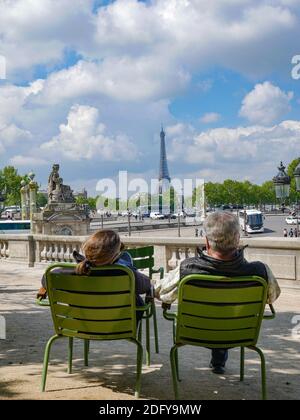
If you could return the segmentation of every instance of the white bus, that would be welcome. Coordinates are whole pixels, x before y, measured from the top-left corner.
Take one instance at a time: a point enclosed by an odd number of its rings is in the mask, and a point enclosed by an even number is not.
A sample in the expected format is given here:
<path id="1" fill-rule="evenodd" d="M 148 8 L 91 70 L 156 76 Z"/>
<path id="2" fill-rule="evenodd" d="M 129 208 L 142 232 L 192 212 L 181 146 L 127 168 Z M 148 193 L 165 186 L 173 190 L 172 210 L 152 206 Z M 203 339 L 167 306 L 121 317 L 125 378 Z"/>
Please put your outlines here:
<path id="1" fill-rule="evenodd" d="M 246 230 L 247 233 L 262 233 L 264 232 L 264 228 L 263 223 L 264 219 L 263 215 L 261 211 L 254 209 L 250 209 L 252 210 L 240 210 L 239 213 L 239 220 L 241 229 L 244 231 Z"/>
<path id="2" fill-rule="evenodd" d="M 30 233 L 31 227 L 31 221 L 29 220 L 0 220 L 0 234 L 17 234 Z"/>

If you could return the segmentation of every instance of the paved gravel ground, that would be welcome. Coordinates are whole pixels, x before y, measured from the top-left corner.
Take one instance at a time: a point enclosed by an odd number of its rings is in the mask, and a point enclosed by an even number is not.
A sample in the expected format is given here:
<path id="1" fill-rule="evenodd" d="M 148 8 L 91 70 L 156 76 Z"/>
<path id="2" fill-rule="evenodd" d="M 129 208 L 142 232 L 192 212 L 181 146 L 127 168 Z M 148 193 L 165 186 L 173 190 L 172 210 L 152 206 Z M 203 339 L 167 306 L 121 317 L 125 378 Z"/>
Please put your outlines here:
<path id="1" fill-rule="evenodd" d="M 0 340 L 0 399 L 133 399 L 135 378 L 135 346 L 126 342 L 95 342 L 91 343 L 90 366 L 85 368 L 82 361 L 83 349 L 82 341 L 77 340 L 75 344 L 74 365 L 74 373 L 70 375 L 66 374 L 67 340 L 62 340 L 54 344 L 48 376 L 47 393 L 39 392 L 44 347 L 53 330 L 49 309 L 36 306 L 35 295 L 39 285 L 42 269 L 32 269 L 7 263 L 0 263 L 0 314 L 5 317 L 7 329 L 7 340 Z M 300 313 L 300 289 L 293 287 L 284 287 L 280 298 L 276 304 L 277 316 L 276 320 L 264 322 L 259 345 L 265 352 L 267 363 L 269 399 L 300 399 L 300 333 L 298 337 L 292 337 L 292 317 Z M 239 383 L 239 352 L 232 349 L 228 363 L 226 375 L 218 376 L 211 373 L 208 367 L 209 359 L 209 350 L 193 347 L 186 347 L 180 350 L 180 364 L 182 380 L 180 390 L 182 399 L 260 399 L 259 360 L 254 352 L 247 351 L 245 383 Z M 171 324 L 162 318 L 161 310 L 158 302 L 160 345 L 160 354 L 153 354 L 151 367 L 144 366 L 142 380 L 142 399 L 169 399 L 173 398 L 169 361 L 169 352 L 171 345 Z"/>

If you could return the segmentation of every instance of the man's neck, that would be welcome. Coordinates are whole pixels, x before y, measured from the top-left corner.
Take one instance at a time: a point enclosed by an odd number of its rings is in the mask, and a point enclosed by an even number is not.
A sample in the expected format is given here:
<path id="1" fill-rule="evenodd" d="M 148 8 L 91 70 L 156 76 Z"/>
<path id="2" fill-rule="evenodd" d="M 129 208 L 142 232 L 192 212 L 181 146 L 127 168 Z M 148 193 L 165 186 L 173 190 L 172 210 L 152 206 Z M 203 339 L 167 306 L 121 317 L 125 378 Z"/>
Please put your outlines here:
<path id="1" fill-rule="evenodd" d="M 233 259 L 236 255 L 236 250 L 235 250 L 228 254 L 223 254 L 219 252 L 209 249 L 207 252 L 208 255 L 213 258 L 224 261 L 229 261 Z"/>

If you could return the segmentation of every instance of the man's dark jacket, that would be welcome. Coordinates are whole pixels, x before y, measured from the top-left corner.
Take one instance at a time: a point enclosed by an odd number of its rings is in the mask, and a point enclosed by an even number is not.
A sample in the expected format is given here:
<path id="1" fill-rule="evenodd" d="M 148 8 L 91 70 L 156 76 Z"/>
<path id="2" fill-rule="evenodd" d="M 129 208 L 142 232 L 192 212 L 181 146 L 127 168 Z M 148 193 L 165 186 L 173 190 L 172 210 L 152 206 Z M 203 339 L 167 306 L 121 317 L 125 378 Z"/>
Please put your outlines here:
<path id="1" fill-rule="evenodd" d="M 180 277 L 181 279 L 186 276 L 192 274 L 205 274 L 230 277 L 249 276 L 258 276 L 263 278 L 268 281 L 267 271 L 265 265 L 261 262 L 258 261 L 254 262 L 248 262 L 244 257 L 243 249 L 237 250 L 236 256 L 232 260 L 226 261 L 220 260 L 209 256 L 202 251 L 200 251 L 198 256 L 184 260 L 181 264 L 180 269 Z"/>

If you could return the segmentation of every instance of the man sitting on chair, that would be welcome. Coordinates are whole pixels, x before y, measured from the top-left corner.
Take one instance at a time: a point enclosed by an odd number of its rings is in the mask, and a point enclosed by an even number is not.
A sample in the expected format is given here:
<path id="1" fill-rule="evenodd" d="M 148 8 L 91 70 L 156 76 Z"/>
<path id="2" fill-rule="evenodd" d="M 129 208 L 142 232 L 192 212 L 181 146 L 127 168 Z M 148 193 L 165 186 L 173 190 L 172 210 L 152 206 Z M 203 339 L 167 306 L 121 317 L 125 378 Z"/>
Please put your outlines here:
<path id="1" fill-rule="evenodd" d="M 206 238 L 206 246 L 205 250 L 199 251 L 199 255 L 193 258 L 189 258 L 181 262 L 176 269 L 167 273 L 163 279 L 156 283 L 155 288 L 155 293 L 156 297 L 166 304 L 170 304 L 177 299 L 178 285 L 181 279 L 190 274 L 204 274 L 229 277 L 252 276 L 258 276 L 264 278 L 268 283 L 268 296 L 267 303 L 271 304 L 280 296 L 280 289 L 278 283 L 269 267 L 265 264 L 259 261 L 253 262 L 248 262 L 244 257 L 243 248 L 239 248 L 240 232 L 240 228 L 238 219 L 235 215 L 225 212 L 216 212 L 209 215 L 205 220 L 204 227 Z M 212 349 L 212 356 L 210 366 L 213 372 L 219 374 L 223 374 L 228 355 L 228 349 Z"/>

